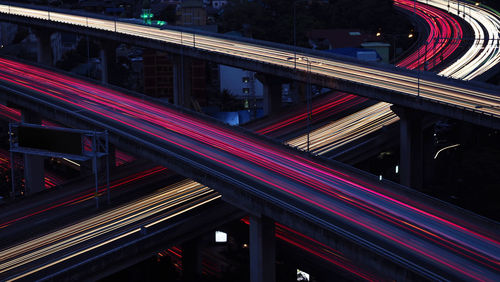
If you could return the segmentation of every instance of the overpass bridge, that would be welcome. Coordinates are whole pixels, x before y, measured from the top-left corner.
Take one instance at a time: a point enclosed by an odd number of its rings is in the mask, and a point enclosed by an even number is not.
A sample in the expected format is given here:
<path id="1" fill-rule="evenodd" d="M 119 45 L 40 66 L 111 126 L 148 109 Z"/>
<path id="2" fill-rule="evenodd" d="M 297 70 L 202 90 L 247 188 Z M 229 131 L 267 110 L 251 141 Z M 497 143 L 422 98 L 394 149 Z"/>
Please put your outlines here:
<path id="1" fill-rule="evenodd" d="M 86 34 L 94 37 L 122 42 L 142 47 L 163 50 L 174 54 L 207 60 L 222 64 L 229 65 L 294 80 L 308 82 L 326 87 L 391 103 L 396 105 L 473 123 L 479 125 L 499 129 L 500 101 L 498 95 L 500 91 L 499 87 L 475 82 L 467 82 L 441 77 L 430 73 L 407 70 L 387 65 L 364 63 L 352 59 L 307 49 L 245 38 L 241 38 L 178 27 L 168 26 L 156 27 L 131 23 L 125 20 L 80 12 L 42 8 L 33 6 L 19 5 L 14 6 L 0 1 L 0 20 L 48 29 Z"/>
<path id="2" fill-rule="evenodd" d="M 341 164 L 317 159 L 292 149 L 283 147 L 266 138 L 256 136 L 243 130 L 222 125 L 203 116 L 164 105 L 145 97 L 134 97 L 45 70 L 5 60 L 2 70 L 2 99 L 74 127 L 107 129 L 113 142 L 136 154 L 173 169 L 183 175 L 215 189 L 223 195 L 223 199 L 242 208 L 257 218 L 270 218 L 331 246 L 349 253 L 357 262 L 380 266 L 383 260 L 386 264 L 385 272 L 394 277 L 416 278 L 421 277 L 440 280 L 453 279 L 498 279 L 498 257 L 499 253 L 498 224 L 457 208 L 388 182 L 382 181 Z M 393 267 L 387 267 L 387 263 L 392 263 Z"/>

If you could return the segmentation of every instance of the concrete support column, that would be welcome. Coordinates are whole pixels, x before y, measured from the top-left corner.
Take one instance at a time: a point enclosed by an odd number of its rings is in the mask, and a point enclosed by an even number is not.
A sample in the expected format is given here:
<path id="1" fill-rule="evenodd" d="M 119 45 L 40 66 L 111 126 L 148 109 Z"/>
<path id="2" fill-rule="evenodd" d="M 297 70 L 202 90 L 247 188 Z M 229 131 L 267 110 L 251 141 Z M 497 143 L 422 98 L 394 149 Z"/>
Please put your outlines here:
<path id="1" fill-rule="evenodd" d="M 100 51 L 100 55 L 101 71 L 101 81 L 103 84 L 107 84 L 109 82 L 108 77 L 108 55 L 105 49 L 101 47 Z"/>
<path id="2" fill-rule="evenodd" d="M 112 169 L 116 167 L 116 148 L 113 144 L 109 143 L 108 146 L 108 151 L 109 157 L 108 155 L 109 165 L 110 169 Z"/>
<path id="3" fill-rule="evenodd" d="M 188 57 L 180 55 L 173 55 L 173 86 L 174 104 L 182 107 L 191 108 L 192 104 L 191 102 L 192 82 L 192 59 Z"/>
<path id="4" fill-rule="evenodd" d="M 51 42 L 51 32 L 50 32 L 46 30 L 35 30 L 34 33 L 37 39 L 37 62 L 41 64 L 48 65 L 52 65 L 53 60 Z"/>
<path id="5" fill-rule="evenodd" d="M 44 157 L 36 155 L 24 154 L 24 172 L 26 193 L 29 195 L 37 193 L 43 190 L 45 186 L 44 175 Z"/>
<path id="6" fill-rule="evenodd" d="M 400 163 L 399 167 L 401 184 L 418 190 L 422 189 L 423 181 L 423 126 L 422 124 L 423 114 L 418 111 L 406 108 L 392 106 L 391 108 L 400 118 Z"/>
<path id="7" fill-rule="evenodd" d="M 301 89 L 300 89 L 303 84 L 298 82 L 299 81 L 292 81 L 290 85 L 290 87 L 292 103 L 295 105 L 300 103 L 301 99 Z M 306 95 L 302 95 L 304 98 L 305 96 Z"/>
<path id="8" fill-rule="evenodd" d="M 116 50 L 117 46 L 116 42 L 114 42 L 106 40 L 101 40 L 97 42 L 100 47 L 99 53 L 100 57 L 101 73 L 101 81 L 104 85 L 109 83 L 109 72 L 111 68 L 112 70 L 112 64 L 115 63 L 116 57 Z"/>
<path id="9" fill-rule="evenodd" d="M 259 217 L 251 215 L 250 218 L 250 264 L 250 282 L 271 282 L 276 281 L 275 268 L 275 230 L 274 221 L 265 217 Z"/>
<path id="10" fill-rule="evenodd" d="M 182 265 L 183 269 L 182 277 L 184 282 L 196 282 L 201 279 L 202 269 L 201 243 L 201 238 L 196 238 L 182 244 Z"/>
<path id="11" fill-rule="evenodd" d="M 45 185 L 44 176 L 44 157 L 42 156 L 28 154 L 24 154 L 24 172 L 26 193 L 29 195 L 34 194 L 43 190 Z M 34 124 L 41 124 L 41 119 L 40 115 L 34 112 L 23 109 L 21 111 L 21 116 L 22 122 Z"/>
<path id="12" fill-rule="evenodd" d="M 277 77 L 269 75 L 263 75 L 259 76 L 259 80 L 263 83 L 263 111 L 264 115 L 271 115 L 278 112 L 280 110 L 282 103 L 282 88 L 283 80 Z"/>

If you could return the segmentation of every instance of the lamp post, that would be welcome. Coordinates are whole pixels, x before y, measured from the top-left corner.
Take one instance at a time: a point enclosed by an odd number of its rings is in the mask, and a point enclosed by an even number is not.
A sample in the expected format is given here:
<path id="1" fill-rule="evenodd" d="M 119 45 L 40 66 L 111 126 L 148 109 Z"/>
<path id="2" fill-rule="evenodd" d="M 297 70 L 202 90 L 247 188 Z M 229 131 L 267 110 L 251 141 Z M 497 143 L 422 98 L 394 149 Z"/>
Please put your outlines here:
<path id="1" fill-rule="evenodd" d="M 307 80 L 306 99 L 307 124 L 307 140 L 306 149 L 308 153 L 310 150 L 310 133 L 311 129 L 312 109 L 312 93 L 311 89 L 312 85 L 311 80 L 311 65 L 312 63 L 316 63 L 319 65 L 323 64 L 321 62 L 311 61 L 309 58 L 305 57 L 288 57 L 287 60 L 294 60 L 296 66 L 297 61 L 305 61 L 306 63 Z"/>
<path id="2" fill-rule="evenodd" d="M 305 1 L 310 1 L 308 0 L 294 0 L 293 5 L 292 3 L 293 17 L 293 37 L 294 55 L 294 69 L 296 69 L 297 51 L 296 32 L 296 5 L 298 2 Z"/>
<path id="3" fill-rule="evenodd" d="M 303 58 L 306 60 L 307 64 L 307 81 L 308 79 L 306 94 L 307 114 L 308 115 L 307 120 L 307 152 L 310 152 L 310 140 L 311 122 L 312 116 L 311 93 L 312 95 L 311 86 L 311 61 L 307 58 Z"/>
<path id="4" fill-rule="evenodd" d="M 293 36 L 294 54 L 294 69 L 296 69 L 296 62 L 297 56 L 296 58 L 297 53 L 296 38 L 296 5 L 297 1 L 294 1 L 293 4 L 293 8 L 292 6 L 293 12 Z"/>

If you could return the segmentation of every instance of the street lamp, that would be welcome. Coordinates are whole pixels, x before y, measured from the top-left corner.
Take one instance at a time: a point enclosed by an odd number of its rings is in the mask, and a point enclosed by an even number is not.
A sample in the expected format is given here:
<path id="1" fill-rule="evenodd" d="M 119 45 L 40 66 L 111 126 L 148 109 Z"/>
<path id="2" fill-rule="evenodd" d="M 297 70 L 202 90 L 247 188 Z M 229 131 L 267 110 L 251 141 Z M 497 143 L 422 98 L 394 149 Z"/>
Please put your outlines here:
<path id="1" fill-rule="evenodd" d="M 306 61 L 307 82 L 306 97 L 306 101 L 307 123 L 307 140 L 306 149 L 308 153 L 310 150 L 310 133 L 311 129 L 312 109 L 312 104 L 311 99 L 312 101 L 311 80 L 311 65 L 312 63 L 316 63 L 319 65 L 323 64 L 321 62 L 311 61 L 309 58 L 305 57 L 288 57 L 287 60 L 294 60 L 295 65 L 295 69 L 296 67 L 297 60 L 300 61 Z"/>
<path id="2" fill-rule="evenodd" d="M 293 37 L 294 55 L 294 67 L 296 70 L 297 51 L 296 32 L 296 5 L 298 2 L 305 1 L 310 1 L 308 0 L 295 0 L 292 5 L 293 13 Z"/>

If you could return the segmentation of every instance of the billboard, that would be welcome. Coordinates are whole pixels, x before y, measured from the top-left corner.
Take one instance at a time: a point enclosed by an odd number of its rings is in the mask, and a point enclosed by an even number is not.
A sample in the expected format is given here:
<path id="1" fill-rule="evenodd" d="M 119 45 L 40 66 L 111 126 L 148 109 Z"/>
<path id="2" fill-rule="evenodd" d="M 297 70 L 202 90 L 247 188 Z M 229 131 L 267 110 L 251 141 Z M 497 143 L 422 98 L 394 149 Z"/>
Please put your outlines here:
<path id="1" fill-rule="evenodd" d="M 29 148 L 74 155 L 82 155 L 82 138 L 81 133 L 63 131 L 55 129 L 24 126 L 20 125 L 17 132 L 18 138 L 18 143 L 19 147 Z"/>

